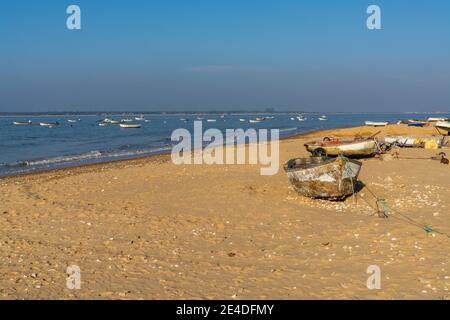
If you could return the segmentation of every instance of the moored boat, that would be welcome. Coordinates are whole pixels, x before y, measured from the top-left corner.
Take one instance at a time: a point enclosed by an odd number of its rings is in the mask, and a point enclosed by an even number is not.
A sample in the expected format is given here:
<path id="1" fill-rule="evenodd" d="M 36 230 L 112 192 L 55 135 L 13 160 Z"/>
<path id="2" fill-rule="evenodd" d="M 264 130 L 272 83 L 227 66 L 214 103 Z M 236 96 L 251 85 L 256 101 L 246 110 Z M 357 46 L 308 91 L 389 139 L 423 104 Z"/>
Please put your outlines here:
<path id="1" fill-rule="evenodd" d="M 311 152 L 313 156 L 334 156 L 343 155 L 349 157 L 356 157 L 369 156 L 374 155 L 377 151 L 377 142 L 373 139 L 364 139 L 344 140 L 325 138 L 323 141 L 316 141 L 310 142 L 305 144 L 307 151 Z"/>
<path id="2" fill-rule="evenodd" d="M 19 126 L 27 126 L 32 124 L 32 121 L 14 121 L 13 124 Z"/>
<path id="3" fill-rule="evenodd" d="M 68 119 L 67 122 L 72 123 L 77 123 L 81 121 L 80 119 Z"/>
<path id="4" fill-rule="evenodd" d="M 390 123 L 388 122 L 383 122 L 369 121 L 365 121 L 365 125 L 367 126 L 380 127 L 384 127 L 388 125 Z"/>
<path id="5" fill-rule="evenodd" d="M 141 128 L 142 125 L 140 124 L 135 124 L 125 123 L 121 123 L 120 126 L 121 128 L 128 129 L 134 129 Z"/>
<path id="6" fill-rule="evenodd" d="M 320 198 L 332 200 L 340 200 L 354 193 L 357 180 L 362 164 L 358 161 L 341 157 L 331 159 L 327 159 L 319 157 L 313 157 L 311 158 L 303 158 L 291 159 L 284 165 L 284 169 L 287 174 L 290 183 L 297 192 L 305 196 L 313 198 Z"/>
<path id="7" fill-rule="evenodd" d="M 40 122 L 40 124 L 39 125 L 43 127 L 51 127 L 58 126 L 59 124 L 59 122 Z"/>

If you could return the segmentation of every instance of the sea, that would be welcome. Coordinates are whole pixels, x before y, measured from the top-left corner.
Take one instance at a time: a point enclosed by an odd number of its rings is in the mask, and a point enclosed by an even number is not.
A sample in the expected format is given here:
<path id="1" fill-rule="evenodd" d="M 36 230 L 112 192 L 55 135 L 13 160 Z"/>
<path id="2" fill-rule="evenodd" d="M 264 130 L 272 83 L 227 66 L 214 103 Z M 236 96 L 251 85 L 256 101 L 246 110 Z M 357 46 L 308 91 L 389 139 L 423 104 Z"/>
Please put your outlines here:
<path id="1" fill-rule="evenodd" d="M 65 114 L 40 114 L 0 115 L 0 176 L 8 176 L 90 164 L 142 157 L 170 152 L 176 142 L 171 140 L 172 131 L 183 127 L 193 133 L 194 121 L 202 121 L 203 129 L 215 128 L 224 132 L 227 129 L 279 129 L 280 139 L 303 133 L 320 130 L 349 127 L 364 125 L 364 121 L 388 121 L 392 123 L 409 119 L 426 119 L 430 117 L 450 117 L 450 113 L 406 113 L 372 114 L 340 113 L 311 113 L 303 112 L 306 121 L 298 121 L 297 116 L 301 113 L 215 113 L 201 114 L 197 113 L 151 114 L 87 114 L 83 113 Z M 117 120 L 128 119 L 143 126 L 138 129 L 124 129 L 117 125 L 98 126 L 106 118 Z M 58 126 L 46 127 L 40 126 L 40 122 L 59 122 Z M 247 121 L 257 117 L 267 117 L 265 121 L 258 123 L 251 123 Z M 32 125 L 22 126 L 14 125 L 13 122 L 23 122 L 31 120 Z M 318 120 L 321 115 L 328 117 L 326 121 Z M 148 121 L 135 120 L 142 116 Z M 78 120 L 74 124 L 67 120 Z"/>

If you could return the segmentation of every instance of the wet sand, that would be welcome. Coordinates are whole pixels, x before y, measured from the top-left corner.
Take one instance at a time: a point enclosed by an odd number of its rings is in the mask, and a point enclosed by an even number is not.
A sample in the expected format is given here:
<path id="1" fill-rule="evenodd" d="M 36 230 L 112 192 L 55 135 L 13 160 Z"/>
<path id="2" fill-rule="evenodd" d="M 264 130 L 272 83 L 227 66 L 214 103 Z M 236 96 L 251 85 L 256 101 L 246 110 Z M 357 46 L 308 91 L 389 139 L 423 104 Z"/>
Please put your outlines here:
<path id="1" fill-rule="evenodd" d="M 304 198 L 291 189 L 282 168 L 276 176 L 261 176 L 259 165 L 173 165 L 168 155 L 60 170 L 0 179 L 0 299 L 450 299 L 450 238 L 434 232 L 426 232 L 402 216 L 450 235 L 450 166 L 428 158 L 442 151 L 450 153 L 448 148 L 443 150 L 399 149 L 400 160 L 383 161 L 378 158 L 364 159 L 360 179 L 366 187 L 357 193 L 357 204 L 352 197 L 341 203 Z M 417 128 L 395 125 L 382 128 L 361 127 L 318 132 L 283 140 L 280 144 L 280 163 L 299 156 L 309 156 L 302 145 L 307 141 L 326 136 L 343 137 L 359 135 L 368 136 L 382 129 L 382 134 L 436 134 L 435 128 Z M 66 287 L 66 267 L 77 264 L 81 270 L 81 290 L 71 290 Z M 381 267 L 381 290 L 371 290 L 366 287 L 367 269 L 371 264 Z M 380 219 L 374 209 L 375 201 L 369 190 L 385 200 L 393 211 L 389 219 Z"/>

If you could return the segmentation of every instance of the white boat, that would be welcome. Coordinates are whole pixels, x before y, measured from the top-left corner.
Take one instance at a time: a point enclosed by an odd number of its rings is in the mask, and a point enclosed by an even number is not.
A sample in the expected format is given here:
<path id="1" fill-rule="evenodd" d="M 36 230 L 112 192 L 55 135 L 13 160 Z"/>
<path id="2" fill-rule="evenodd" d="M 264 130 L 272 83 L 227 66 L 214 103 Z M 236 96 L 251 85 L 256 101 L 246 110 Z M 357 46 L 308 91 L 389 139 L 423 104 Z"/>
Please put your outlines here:
<path id="1" fill-rule="evenodd" d="M 450 130 L 450 122 L 448 121 L 438 121 L 437 123 L 436 121 L 435 127 L 446 130 Z"/>
<path id="2" fill-rule="evenodd" d="M 365 121 L 365 125 L 367 126 L 378 127 L 384 127 L 388 125 L 390 123 L 388 122 L 379 122 L 369 121 Z"/>
<path id="3" fill-rule="evenodd" d="M 148 123 L 152 121 L 150 120 L 146 120 L 148 119 L 144 120 L 144 122 Z"/>
<path id="4" fill-rule="evenodd" d="M 326 116 L 322 116 L 317 119 L 320 121 L 327 121 L 328 120 Z"/>
<path id="5" fill-rule="evenodd" d="M 108 123 L 99 123 L 98 125 L 102 127 L 104 127 L 108 126 Z"/>
<path id="6" fill-rule="evenodd" d="M 42 122 L 41 121 L 40 126 L 45 127 L 52 127 L 57 126 L 60 124 L 57 122 L 50 123 L 46 122 Z"/>
<path id="7" fill-rule="evenodd" d="M 21 121 L 14 121 L 13 123 L 14 125 L 23 126 L 27 126 L 32 124 L 32 122 L 30 121 L 23 122 Z"/>
<path id="8" fill-rule="evenodd" d="M 245 122 L 248 120 L 241 118 L 238 120 L 241 122 Z"/>
<path id="9" fill-rule="evenodd" d="M 389 144 L 395 144 L 404 147 L 422 147 L 428 142 L 432 141 L 436 142 L 437 145 L 442 145 L 442 137 L 437 136 L 435 137 L 431 137 L 409 136 L 387 136 L 385 137 L 384 138 L 384 143 Z"/>
<path id="10" fill-rule="evenodd" d="M 105 118 L 103 121 L 103 122 L 108 123 L 110 123 L 112 120 L 113 119 Z"/>
<path id="11" fill-rule="evenodd" d="M 251 119 L 250 118 L 249 123 L 259 123 L 263 122 L 263 120 L 253 119 L 255 120 Z"/>
<path id="12" fill-rule="evenodd" d="M 426 120 L 429 122 L 437 122 L 448 121 L 449 119 L 450 118 L 438 117 L 430 117 Z"/>
<path id="13" fill-rule="evenodd" d="M 127 124 L 123 123 L 119 125 L 121 126 L 119 127 L 126 129 L 134 129 L 141 128 L 142 125 L 140 124 Z"/>
<path id="14" fill-rule="evenodd" d="M 207 119 L 207 122 L 215 122 L 218 120 L 214 119 Z"/>
<path id="15" fill-rule="evenodd" d="M 145 118 L 142 116 L 138 117 L 135 117 L 135 120 L 138 121 L 145 121 Z"/>
<path id="16" fill-rule="evenodd" d="M 110 120 L 109 123 L 112 124 L 119 124 L 120 122 L 116 120 Z"/>
<path id="17" fill-rule="evenodd" d="M 297 120 L 302 122 L 307 120 L 305 119 L 307 118 L 302 117 L 297 117 Z"/>
<path id="18" fill-rule="evenodd" d="M 80 119 L 68 119 L 67 121 L 70 123 L 77 123 L 81 121 Z"/>
<path id="19" fill-rule="evenodd" d="M 122 119 L 119 121 L 123 123 L 128 122 L 133 122 L 133 120 L 131 119 Z"/>
<path id="20" fill-rule="evenodd" d="M 356 139 L 352 140 L 325 139 L 322 141 L 317 141 L 309 142 L 305 144 L 307 151 L 311 152 L 313 156 L 334 156 L 343 155 L 349 157 L 371 156 L 377 152 L 377 144 L 375 140 L 360 140 Z"/>

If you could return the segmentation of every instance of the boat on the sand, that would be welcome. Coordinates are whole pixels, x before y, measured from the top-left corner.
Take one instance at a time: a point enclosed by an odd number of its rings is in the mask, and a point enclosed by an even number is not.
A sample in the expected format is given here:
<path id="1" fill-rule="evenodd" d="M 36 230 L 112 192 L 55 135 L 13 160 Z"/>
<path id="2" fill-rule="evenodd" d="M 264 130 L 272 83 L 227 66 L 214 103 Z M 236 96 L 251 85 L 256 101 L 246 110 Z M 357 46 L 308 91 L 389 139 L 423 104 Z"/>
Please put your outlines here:
<path id="1" fill-rule="evenodd" d="M 450 129 L 450 121 L 438 121 L 437 123 L 436 121 L 435 127 L 449 131 Z"/>
<path id="2" fill-rule="evenodd" d="M 381 122 L 369 121 L 365 121 L 365 125 L 367 126 L 378 127 L 384 127 L 388 125 L 390 123 L 388 122 Z"/>
<path id="3" fill-rule="evenodd" d="M 309 142 L 305 144 L 307 151 L 311 152 L 313 156 L 335 156 L 342 155 L 348 157 L 357 157 L 370 156 L 375 154 L 378 150 L 377 144 L 376 140 L 372 139 L 362 139 L 345 140 L 333 139 L 326 137 L 321 141 L 317 141 Z"/>
<path id="4" fill-rule="evenodd" d="M 290 183 L 296 191 L 302 195 L 313 198 L 319 198 L 331 200 L 340 200 L 354 193 L 357 180 L 362 164 L 361 162 L 343 157 L 334 158 L 334 159 L 318 157 L 312 157 L 310 158 L 298 158 L 289 160 L 284 166 L 284 169 L 287 174 Z"/>
<path id="5" fill-rule="evenodd" d="M 128 129 L 136 129 L 141 128 L 142 125 L 140 124 L 123 123 L 122 123 L 120 125 L 121 128 Z"/>

